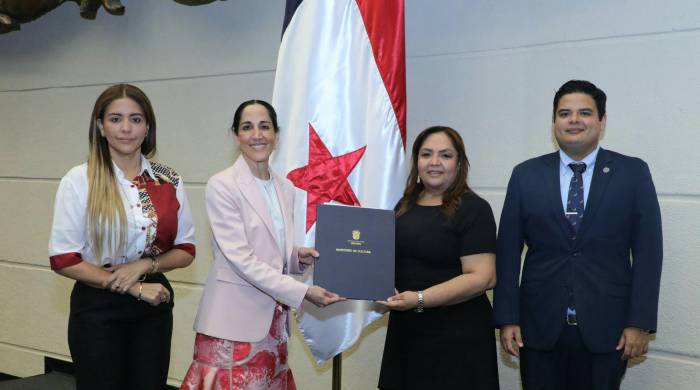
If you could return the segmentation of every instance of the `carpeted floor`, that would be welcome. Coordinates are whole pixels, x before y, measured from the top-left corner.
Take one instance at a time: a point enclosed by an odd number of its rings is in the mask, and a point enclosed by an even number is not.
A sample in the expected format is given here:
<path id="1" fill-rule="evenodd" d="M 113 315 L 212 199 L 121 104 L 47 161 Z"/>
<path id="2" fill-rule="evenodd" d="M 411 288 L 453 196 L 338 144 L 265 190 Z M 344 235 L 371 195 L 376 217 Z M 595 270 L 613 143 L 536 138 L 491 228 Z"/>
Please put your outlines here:
<path id="1" fill-rule="evenodd" d="M 51 373 L 24 378 L 0 381 L 0 390 L 75 390 L 75 379 L 70 375 L 59 372 L 51 372 Z"/>

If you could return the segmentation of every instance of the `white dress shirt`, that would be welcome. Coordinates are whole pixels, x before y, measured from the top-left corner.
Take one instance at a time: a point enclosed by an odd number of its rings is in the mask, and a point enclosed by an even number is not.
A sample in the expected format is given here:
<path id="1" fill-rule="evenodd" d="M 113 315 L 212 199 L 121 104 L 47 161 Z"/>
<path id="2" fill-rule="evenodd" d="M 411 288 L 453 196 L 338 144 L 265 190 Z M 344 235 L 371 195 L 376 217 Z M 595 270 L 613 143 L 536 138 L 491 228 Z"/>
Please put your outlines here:
<path id="1" fill-rule="evenodd" d="M 140 194 L 139 187 L 113 163 L 115 177 L 120 188 L 127 219 L 127 234 L 125 248 L 117 248 L 117 253 L 110 253 L 109 238 L 105 237 L 102 245 L 104 253 L 98 259 L 90 245 L 89 232 L 86 225 L 88 189 L 87 162 L 71 169 L 61 180 L 55 199 L 54 216 L 49 245 L 49 253 L 53 268 L 55 258 L 72 254 L 78 258 L 99 266 L 108 264 L 115 265 L 130 262 L 155 253 L 152 247 L 158 228 L 158 219 L 155 211 L 147 212 L 143 209 L 148 207 L 148 194 Z M 169 202 L 175 210 L 158 210 L 158 212 L 177 212 L 177 233 L 172 247 L 182 246 L 191 248 L 193 253 L 195 241 L 193 223 L 186 195 L 183 186 L 183 182 L 175 171 L 162 164 L 152 163 L 142 155 L 141 160 L 141 172 L 166 185 L 175 186 L 175 194 L 177 202 Z"/>

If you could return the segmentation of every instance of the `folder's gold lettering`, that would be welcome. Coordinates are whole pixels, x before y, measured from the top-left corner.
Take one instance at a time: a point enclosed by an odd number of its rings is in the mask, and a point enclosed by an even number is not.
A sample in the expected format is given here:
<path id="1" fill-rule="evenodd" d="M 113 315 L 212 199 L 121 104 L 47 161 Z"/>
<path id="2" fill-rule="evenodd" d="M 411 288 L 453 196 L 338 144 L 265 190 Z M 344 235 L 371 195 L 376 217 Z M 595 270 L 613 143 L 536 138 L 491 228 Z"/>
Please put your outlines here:
<path id="1" fill-rule="evenodd" d="M 350 253 L 365 254 L 372 254 L 372 252 L 371 250 L 361 249 L 341 248 L 336 248 L 335 251 L 338 252 Z"/>
<path id="2" fill-rule="evenodd" d="M 358 229 L 352 230 L 352 240 L 346 240 L 347 244 L 352 247 L 353 246 L 363 246 L 366 242 L 360 240 L 361 236 L 361 231 Z M 372 251 L 367 249 L 351 248 L 335 248 L 335 252 L 340 252 L 358 254 L 372 254 Z"/>

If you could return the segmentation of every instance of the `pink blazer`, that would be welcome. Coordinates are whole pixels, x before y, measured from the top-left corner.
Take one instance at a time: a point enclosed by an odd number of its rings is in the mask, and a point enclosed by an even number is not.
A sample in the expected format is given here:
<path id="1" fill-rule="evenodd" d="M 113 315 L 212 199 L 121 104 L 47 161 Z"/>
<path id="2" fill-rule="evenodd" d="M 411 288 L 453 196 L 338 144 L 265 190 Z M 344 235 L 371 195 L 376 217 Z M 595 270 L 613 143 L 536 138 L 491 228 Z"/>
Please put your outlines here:
<path id="1" fill-rule="evenodd" d="M 247 342 L 258 342 L 266 336 L 270 327 L 276 302 L 298 309 L 304 299 L 308 286 L 283 273 L 285 263 L 289 272 L 301 274 L 304 265 L 299 263 L 293 237 L 293 188 L 287 180 L 272 174 L 284 220 L 286 247 L 283 254 L 276 242 L 272 218 L 265 201 L 245 160 L 240 156 L 233 165 L 209 178 L 206 189 L 206 207 L 211 227 L 214 263 L 206 282 L 194 326 L 196 332 L 223 339 Z"/>

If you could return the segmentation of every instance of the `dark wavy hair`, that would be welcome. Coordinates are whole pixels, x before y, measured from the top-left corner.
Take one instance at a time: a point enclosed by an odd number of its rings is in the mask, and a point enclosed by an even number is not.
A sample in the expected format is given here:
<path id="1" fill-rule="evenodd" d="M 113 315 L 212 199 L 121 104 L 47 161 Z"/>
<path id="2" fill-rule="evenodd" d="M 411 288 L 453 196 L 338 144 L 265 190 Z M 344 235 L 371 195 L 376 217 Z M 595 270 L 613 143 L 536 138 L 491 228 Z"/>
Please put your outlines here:
<path id="1" fill-rule="evenodd" d="M 457 170 L 454 181 L 450 185 L 443 193 L 441 211 L 448 221 L 454 216 L 461 202 L 462 195 L 472 191 L 468 185 L 467 180 L 469 168 L 469 162 L 467 157 L 463 140 L 459 133 L 450 127 L 442 126 L 433 126 L 422 131 L 415 140 L 412 147 L 412 163 L 403 196 L 398 204 L 396 216 L 399 217 L 412 209 L 417 203 L 418 199 L 424 188 L 424 184 L 418 181 L 418 170 L 417 166 L 419 155 L 419 151 L 428 137 L 433 134 L 442 133 L 446 134 L 451 141 L 453 147 L 457 153 Z"/>

